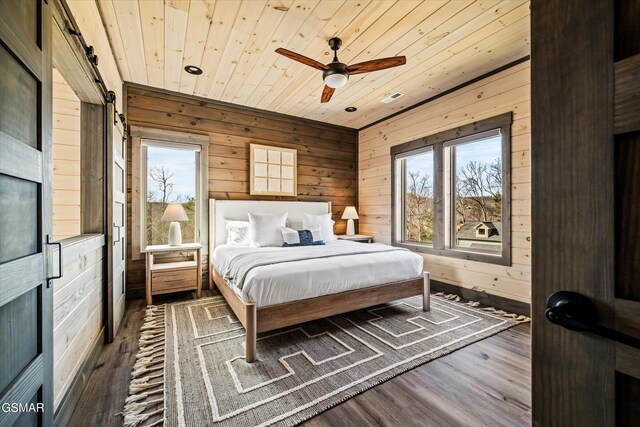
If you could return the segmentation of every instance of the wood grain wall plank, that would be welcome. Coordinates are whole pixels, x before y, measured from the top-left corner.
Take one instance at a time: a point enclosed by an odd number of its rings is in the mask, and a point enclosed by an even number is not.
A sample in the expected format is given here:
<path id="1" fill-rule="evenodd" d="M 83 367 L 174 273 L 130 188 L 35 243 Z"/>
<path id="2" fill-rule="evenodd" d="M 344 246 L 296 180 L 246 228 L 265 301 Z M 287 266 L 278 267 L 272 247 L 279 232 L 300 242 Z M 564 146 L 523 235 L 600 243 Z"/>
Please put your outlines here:
<path id="1" fill-rule="evenodd" d="M 208 0 L 206 1 L 195 1 L 190 2 L 187 21 L 187 25 L 184 48 L 182 58 L 182 71 L 187 66 L 201 63 L 203 54 L 205 49 L 205 42 L 212 23 L 213 13 L 215 5 L 215 0 Z M 185 72 L 181 72 L 180 77 L 179 91 L 187 93 L 193 93 L 198 76 L 190 74 Z"/>
<path id="2" fill-rule="evenodd" d="M 164 81 L 165 87 L 170 90 L 179 90 L 182 75 L 184 71 L 182 67 L 183 57 L 183 53 L 185 46 L 190 0 L 167 0 L 165 3 L 165 17 L 164 15 L 165 32 L 164 45 L 165 43 Z M 139 82 L 145 84 L 145 82 Z"/>
<path id="3" fill-rule="evenodd" d="M 200 67 L 203 71 L 202 75 L 198 76 L 194 87 L 193 94 L 201 96 L 206 96 L 212 86 L 220 59 L 222 55 L 222 48 L 228 41 L 241 1 L 234 1 L 232 2 L 227 2 L 221 7 L 215 7 L 207 37 Z M 165 84 L 164 88 L 168 88 Z"/>
<path id="4" fill-rule="evenodd" d="M 511 209 L 512 265 L 508 267 L 424 254 L 426 271 L 433 271 L 440 281 L 528 303 L 530 299 L 531 231 L 531 186 L 529 118 L 530 113 L 529 96 L 529 63 L 525 62 L 424 105 L 359 132 L 360 143 L 359 160 L 358 198 L 360 218 L 359 231 L 365 234 L 372 234 L 377 242 L 390 243 L 391 235 L 391 166 L 390 147 L 399 144 L 509 111 L 514 111 L 512 147 L 512 200 Z"/>
<path id="5" fill-rule="evenodd" d="M 421 98 L 414 92 L 421 87 L 425 89 L 434 88 L 435 90 L 427 94 L 425 99 L 442 90 L 442 81 L 447 79 L 446 73 L 436 72 L 436 67 L 449 61 L 467 61 L 466 55 L 477 52 L 473 48 L 483 40 L 489 38 L 488 44 L 502 43 L 506 38 L 502 31 L 528 30 L 529 3 L 517 2 L 502 2 L 494 8 L 478 3 L 471 4 L 470 8 L 478 8 L 474 14 L 467 14 L 464 10 L 438 28 L 437 38 L 430 43 L 414 43 L 399 53 L 411 58 L 407 65 L 384 73 L 372 73 L 363 75 L 360 79 L 364 84 L 347 86 L 338 96 L 338 102 L 328 109 L 328 106 L 310 102 L 301 112 L 316 118 L 326 111 L 332 111 L 332 114 L 322 114 L 328 118 L 340 111 L 355 98 L 364 106 L 367 102 L 383 99 L 384 89 L 388 90 L 388 83 L 393 82 L 394 89 L 402 88 L 404 93 L 416 96 L 415 103 Z M 375 112 L 383 116 L 390 114 L 396 106 L 392 103 Z M 357 121 L 363 125 L 374 120 L 359 117 Z M 425 74 L 430 77 L 429 84 L 425 86 L 423 78 Z M 478 67 L 478 62 L 472 61 L 474 70 Z M 447 69 L 455 70 L 456 66 L 452 63 Z M 466 72 L 465 81 L 470 79 Z M 474 72 L 475 76 L 483 74 Z M 460 67 L 458 71 L 467 69 Z M 495 38 L 489 37 L 495 34 Z"/>
<path id="6" fill-rule="evenodd" d="M 80 129 L 80 100 L 59 72 L 53 69 L 53 78 L 56 83 L 52 91 L 53 105 L 53 197 L 53 240 L 60 240 L 81 234 L 79 205 L 80 201 L 80 162 L 81 158 L 80 145 L 81 140 Z"/>
<path id="7" fill-rule="evenodd" d="M 336 222 L 335 233 L 344 233 L 347 223 L 340 218 L 346 206 L 355 205 L 357 197 L 356 153 L 357 131 L 330 125 L 223 103 L 207 101 L 137 86 L 128 86 L 128 122 L 133 126 L 190 133 L 208 136 L 208 167 L 209 179 L 208 192 L 210 198 L 241 200 L 251 199 L 276 200 L 331 201 L 333 218 Z M 298 197 L 254 197 L 249 195 L 249 146 L 251 142 L 288 148 L 298 149 Z M 136 219 L 132 218 L 131 195 L 129 191 L 127 231 L 128 239 L 127 288 L 130 296 L 142 294 L 145 283 L 144 261 L 132 259 L 131 234 Z M 131 163 L 132 153 L 128 152 L 128 185 L 130 189 L 133 169 Z M 131 140 L 127 149 L 132 150 Z"/>
<path id="8" fill-rule="evenodd" d="M 247 47 L 251 38 L 264 37 L 264 32 L 273 29 L 269 18 L 273 14 L 269 11 L 278 11 L 266 3 L 266 0 L 243 0 L 239 9 L 227 43 L 223 50 L 222 55 L 215 74 L 212 85 L 207 96 L 213 99 L 220 99 L 228 81 L 234 73 L 237 65 L 241 56 Z"/>
<path id="9" fill-rule="evenodd" d="M 99 8 L 102 18 L 103 23 L 107 29 L 107 34 L 118 69 L 119 73 L 123 80 L 131 82 L 132 76 L 129 69 L 129 65 L 122 34 L 120 30 L 118 21 L 113 0 L 98 0 L 99 4 Z M 136 63 L 139 65 L 139 59 L 135 58 Z"/>
<path id="10" fill-rule="evenodd" d="M 88 354 L 92 342 L 96 339 L 102 328 L 102 298 L 104 238 L 101 234 L 89 235 L 66 241 L 63 246 L 64 276 L 53 281 L 54 379 L 54 405 L 58 406 Z"/>
<path id="11" fill-rule="evenodd" d="M 164 87 L 164 58 L 165 54 L 164 39 L 164 3 L 157 1 L 144 1 L 139 3 L 139 9 L 144 49 L 145 60 L 147 67 L 147 80 L 149 85 L 160 87 Z"/>

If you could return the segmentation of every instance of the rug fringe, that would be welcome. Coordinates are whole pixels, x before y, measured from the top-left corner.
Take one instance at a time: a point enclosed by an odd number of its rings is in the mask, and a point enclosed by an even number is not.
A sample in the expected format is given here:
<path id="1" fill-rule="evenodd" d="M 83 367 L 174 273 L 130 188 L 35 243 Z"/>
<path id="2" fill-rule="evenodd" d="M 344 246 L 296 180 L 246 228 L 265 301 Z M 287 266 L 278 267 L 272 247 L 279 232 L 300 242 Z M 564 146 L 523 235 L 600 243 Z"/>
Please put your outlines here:
<path id="1" fill-rule="evenodd" d="M 508 318 L 512 319 L 520 323 L 530 322 L 531 321 L 530 317 L 514 313 L 507 312 L 503 310 L 492 307 L 480 307 L 482 303 L 475 301 L 468 301 L 466 304 L 477 309 L 488 312 L 497 316 Z M 456 302 L 461 302 L 462 298 L 458 295 L 454 294 L 446 294 L 443 292 L 438 292 L 434 294 L 436 295 Z"/>
<path id="2" fill-rule="evenodd" d="M 148 397 L 164 393 L 164 365 L 165 317 L 166 305 L 150 306 L 145 311 L 144 320 L 139 341 L 139 352 L 136 356 L 136 361 L 133 367 L 129 389 L 129 396 L 126 400 L 122 414 L 124 418 L 124 427 L 134 427 L 140 425 L 155 415 L 162 414 L 162 418 L 148 425 L 148 427 L 164 424 L 164 396 L 147 401 Z M 152 373 L 161 369 L 161 373 Z M 156 409 L 160 404 L 161 408 Z"/>

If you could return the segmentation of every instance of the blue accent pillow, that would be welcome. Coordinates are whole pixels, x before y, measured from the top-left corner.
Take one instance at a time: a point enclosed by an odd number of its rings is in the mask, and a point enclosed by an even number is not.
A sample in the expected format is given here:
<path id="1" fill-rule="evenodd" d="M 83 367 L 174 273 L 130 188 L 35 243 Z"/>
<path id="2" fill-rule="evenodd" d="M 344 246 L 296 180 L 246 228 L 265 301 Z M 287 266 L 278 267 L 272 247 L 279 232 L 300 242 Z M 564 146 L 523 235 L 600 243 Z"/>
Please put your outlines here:
<path id="1" fill-rule="evenodd" d="M 308 230 L 295 230 L 285 227 L 281 227 L 284 242 L 283 247 L 309 246 L 318 245 L 325 245 L 319 227 L 313 227 Z"/>

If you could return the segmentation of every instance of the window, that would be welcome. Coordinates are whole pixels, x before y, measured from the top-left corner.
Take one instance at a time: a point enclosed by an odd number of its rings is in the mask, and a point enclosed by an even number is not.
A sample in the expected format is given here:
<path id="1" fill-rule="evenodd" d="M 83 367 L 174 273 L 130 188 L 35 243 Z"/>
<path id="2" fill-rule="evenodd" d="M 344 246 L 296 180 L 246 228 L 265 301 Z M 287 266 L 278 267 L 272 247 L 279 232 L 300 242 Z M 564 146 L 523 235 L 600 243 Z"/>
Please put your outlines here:
<path id="1" fill-rule="evenodd" d="M 141 209 L 142 219 L 141 235 L 142 247 L 167 244 L 168 240 L 169 221 L 163 221 L 162 217 L 168 205 L 177 203 L 182 205 L 187 215 L 188 220 L 180 222 L 182 239 L 183 243 L 199 242 L 200 202 L 200 146 L 196 145 L 148 140 L 143 140 L 141 144 L 141 154 L 142 164 L 141 183 L 142 193 L 146 196 L 141 198 L 142 205 Z"/>
<path id="2" fill-rule="evenodd" d="M 402 203 L 402 241 L 433 244 L 434 218 L 434 153 L 430 146 L 426 148 L 418 152 L 414 152 L 406 156 L 399 155 L 396 159 L 396 167 L 400 170 Z"/>
<path id="3" fill-rule="evenodd" d="M 513 116 L 509 113 L 406 143 L 392 148 L 393 174 L 392 199 L 393 203 L 392 222 L 392 240 L 394 245 L 406 247 L 419 252 L 508 265 L 510 261 L 509 191 L 510 149 L 510 128 Z"/>

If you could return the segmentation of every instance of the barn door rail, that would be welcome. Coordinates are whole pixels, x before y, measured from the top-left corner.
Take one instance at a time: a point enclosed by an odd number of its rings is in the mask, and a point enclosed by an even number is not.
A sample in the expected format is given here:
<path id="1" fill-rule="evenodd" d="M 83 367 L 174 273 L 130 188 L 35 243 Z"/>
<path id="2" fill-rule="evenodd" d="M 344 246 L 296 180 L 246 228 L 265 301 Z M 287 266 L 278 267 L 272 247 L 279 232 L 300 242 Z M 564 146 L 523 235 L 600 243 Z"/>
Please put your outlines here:
<path id="1" fill-rule="evenodd" d="M 632 347 L 640 349 L 640 339 L 601 325 L 597 323 L 598 319 L 597 310 L 594 304 L 586 297 L 578 293 L 570 291 L 558 291 L 548 296 L 547 303 L 547 308 L 545 312 L 546 318 L 551 322 L 570 330 L 581 332 L 586 332 L 619 342 Z"/>

